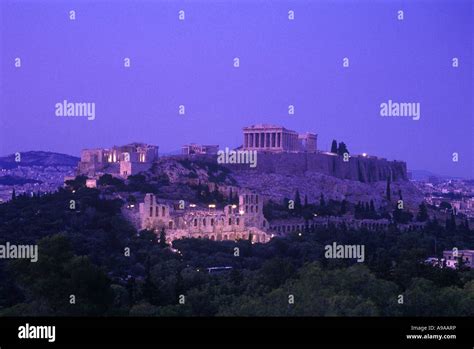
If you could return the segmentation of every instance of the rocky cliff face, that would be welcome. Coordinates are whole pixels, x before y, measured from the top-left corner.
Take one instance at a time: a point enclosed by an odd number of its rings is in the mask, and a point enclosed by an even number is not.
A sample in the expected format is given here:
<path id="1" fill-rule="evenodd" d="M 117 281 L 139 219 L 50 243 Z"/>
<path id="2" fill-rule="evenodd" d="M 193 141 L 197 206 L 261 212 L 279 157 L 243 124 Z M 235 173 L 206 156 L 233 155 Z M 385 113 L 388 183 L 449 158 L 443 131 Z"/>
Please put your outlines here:
<path id="1" fill-rule="evenodd" d="M 162 172 L 166 174 L 172 183 L 193 184 L 214 182 L 223 190 L 232 187 L 249 189 L 270 198 L 278 201 L 284 198 L 294 198 L 297 189 L 302 197 L 306 195 L 310 202 L 317 202 L 322 194 L 328 199 L 344 200 L 354 203 L 359 201 L 368 202 L 372 199 L 377 207 L 386 204 L 386 180 L 391 172 L 392 178 L 391 189 L 393 202 L 398 201 L 400 191 L 406 207 L 415 209 L 423 199 L 421 193 L 407 180 L 405 163 L 371 158 L 353 158 L 348 162 L 343 162 L 342 157 L 322 154 L 258 154 L 256 167 L 252 168 L 247 164 L 227 164 L 223 166 L 217 164 L 216 156 L 171 157 L 162 159 L 155 164 L 153 172 L 157 174 Z"/>
<path id="2" fill-rule="evenodd" d="M 279 201 L 285 198 L 294 199 L 296 190 L 299 191 L 302 199 L 307 195 L 309 203 L 319 202 L 320 195 L 323 194 L 326 200 L 331 199 L 340 201 L 345 200 L 352 203 L 374 201 L 375 206 L 378 207 L 386 205 L 386 181 L 381 181 L 366 183 L 346 179 L 342 179 L 320 173 L 308 171 L 304 173 L 283 174 L 271 173 L 253 173 L 241 171 L 233 174 L 238 186 L 255 191 L 268 198 Z M 409 209 L 416 210 L 418 206 L 423 200 L 423 196 L 413 184 L 408 181 L 400 180 L 391 183 L 391 191 L 392 203 L 396 203 L 399 198 L 400 191 L 405 206 Z"/>
<path id="3" fill-rule="evenodd" d="M 406 163 L 397 161 L 388 161 L 384 159 L 371 158 L 367 157 L 351 157 L 348 162 L 344 162 L 342 156 L 338 156 L 318 153 L 281 153 L 277 154 L 263 153 L 258 153 L 257 160 L 257 166 L 252 169 L 249 165 L 241 164 L 230 164 L 226 166 L 234 172 L 250 171 L 249 174 L 254 173 L 279 174 L 283 175 L 290 174 L 311 172 L 324 174 L 333 177 L 366 183 L 370 183 L 380 181 L 385 181 L 391 175 L 393 181 L 402 181 L 407 180 L 407 176 Z"/>

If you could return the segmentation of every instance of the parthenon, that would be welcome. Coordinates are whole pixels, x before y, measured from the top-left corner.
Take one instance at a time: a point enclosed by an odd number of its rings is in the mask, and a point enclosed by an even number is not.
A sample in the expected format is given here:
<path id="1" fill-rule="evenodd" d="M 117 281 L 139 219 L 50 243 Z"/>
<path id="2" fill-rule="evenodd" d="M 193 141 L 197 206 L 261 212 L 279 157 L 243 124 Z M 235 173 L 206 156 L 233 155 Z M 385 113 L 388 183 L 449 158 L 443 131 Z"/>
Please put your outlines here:
<path id="1" fill-rule="evenodd" d="M 243 128 L 244 138 L 243 148 L 246 150 L 252 150 L 276 152 L 316 152 L 317 135 L 310 133 L 299 134 L 295 131 L 289 130 L 281 126 L 262 124 L 258 124 Z"/>

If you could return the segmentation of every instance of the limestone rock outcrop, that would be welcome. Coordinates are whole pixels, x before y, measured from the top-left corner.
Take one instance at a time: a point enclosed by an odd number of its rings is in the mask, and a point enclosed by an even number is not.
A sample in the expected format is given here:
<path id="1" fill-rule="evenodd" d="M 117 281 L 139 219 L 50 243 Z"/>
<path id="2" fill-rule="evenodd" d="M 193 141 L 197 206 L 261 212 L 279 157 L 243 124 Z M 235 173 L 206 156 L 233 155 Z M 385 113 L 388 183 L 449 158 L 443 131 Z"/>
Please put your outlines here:
<path id="1" fill-rule="evenodd" d="M 392 181 L 407 180 L 407 171 L 405 162 L 397 161 L 389 161 L 385 159 L 370 157 L 351 157 L 348 162 L 343 161 L 343 156 L 331 155 L 324 153 L 268 153 L 260 152 L 257 157 L 257 166 L 253 168 L 245 164 L 231 164 L 227 166 L 234 171 L 246 171 L 269 174 L 273 173 L 285 175 L 290 174 L 310 172 L 321 173 L 338 178 L 367 183 L 380 181 L 384 181 L 391 175 Z"/>

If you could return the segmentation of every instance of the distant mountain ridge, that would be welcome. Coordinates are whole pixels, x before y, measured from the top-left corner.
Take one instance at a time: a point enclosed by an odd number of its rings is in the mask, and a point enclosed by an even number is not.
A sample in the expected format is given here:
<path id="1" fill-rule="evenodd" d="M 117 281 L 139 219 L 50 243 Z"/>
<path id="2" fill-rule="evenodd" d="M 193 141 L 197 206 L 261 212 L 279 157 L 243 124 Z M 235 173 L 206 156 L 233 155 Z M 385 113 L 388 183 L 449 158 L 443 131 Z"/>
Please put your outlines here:
<path id="1" fill-rule="evenodd" d="M 15 168 L 19 166 L 68 166 L 75 167 L 80 160 L 80 158 L 70 155 L 52 152 L 44 151 L 29 151 L 25 152 L 20 152 L 21 159 L 20 163 L 15 161 L 15 154 L 11 154 L 0 158 L 0 168 L 6 169 L 10 169 Z"/>
<path id="2" fill-rule="evenodd" d="M 424 180 L 428 180 L 430 176 L 431 177 L 436 177 L 442 180 L 455 179 L 464 179 L 463 177 L 459 177 L 444 175 L 436 174 L 432 172 L 425 170 L 409 170 L 407 171 L 411 173 L 413 181 L 414 180 L 420 181 Z"/>

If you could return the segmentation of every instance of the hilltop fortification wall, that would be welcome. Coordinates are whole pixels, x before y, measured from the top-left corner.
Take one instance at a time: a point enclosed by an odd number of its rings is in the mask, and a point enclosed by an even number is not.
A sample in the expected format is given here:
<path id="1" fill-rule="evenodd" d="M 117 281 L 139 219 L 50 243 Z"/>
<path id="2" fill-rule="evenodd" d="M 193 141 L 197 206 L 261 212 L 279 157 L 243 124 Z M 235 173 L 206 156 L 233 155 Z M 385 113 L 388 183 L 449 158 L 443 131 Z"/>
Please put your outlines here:
<path id="1" fill-rule="evenodd" d="M 309 172 L 315 172 L 333 176 L 338 178 L 359 181 L 365 183 L 384 181 L 391 175 L 393 181 L 402 181 L 407 180 L 407 170 L 405 162 L 397 161 L 390 161 L 383 159 L 371 157 L 351 157 L 348 162 L 344 162 L 342 156 L 333 155 L 321 153 L 268 153 L 260 152 L 257 157 L 257 166 L 253 168 L 246 164 L 226 164 L 225 166 L 234 171 L 247 171 L 261 173 L 293 174 Z"/>

